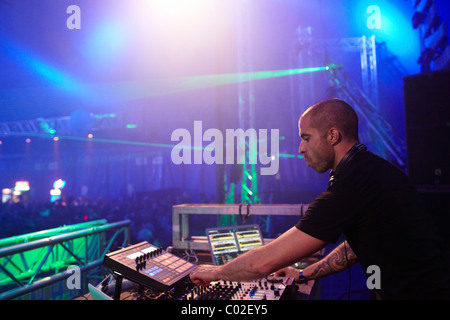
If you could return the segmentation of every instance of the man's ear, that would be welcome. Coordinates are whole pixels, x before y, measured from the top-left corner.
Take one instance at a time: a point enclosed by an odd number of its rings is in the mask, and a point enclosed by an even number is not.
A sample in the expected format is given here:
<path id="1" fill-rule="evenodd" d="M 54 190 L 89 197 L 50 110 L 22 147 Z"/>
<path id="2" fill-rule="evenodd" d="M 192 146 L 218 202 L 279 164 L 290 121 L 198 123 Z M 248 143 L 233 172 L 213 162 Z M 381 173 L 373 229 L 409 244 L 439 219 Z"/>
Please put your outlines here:
<path id="1" fill-rule="evenodd" d="M 340 131 L 337 128 L 333 127 L 328 130 L 327 140 L 330 144 L 330 145 L 334 146 L 341 142 L 342 138 Z"/>

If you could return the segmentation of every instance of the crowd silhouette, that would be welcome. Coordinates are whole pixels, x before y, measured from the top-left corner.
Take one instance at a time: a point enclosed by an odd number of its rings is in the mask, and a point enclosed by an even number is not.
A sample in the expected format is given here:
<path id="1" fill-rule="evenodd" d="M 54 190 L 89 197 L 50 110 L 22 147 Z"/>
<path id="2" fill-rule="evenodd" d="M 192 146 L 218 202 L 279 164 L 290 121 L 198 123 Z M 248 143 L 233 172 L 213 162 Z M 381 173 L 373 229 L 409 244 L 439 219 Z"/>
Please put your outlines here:
<path id="1" fill-rule="evenodd" d="M 190 197 L 176 190 L 161 190 L 153 192 L 143 193 L 116 199 L 107 199 L 103 198 L 91 199 L 87 196 L 69 197 L 64 197 L 53 202 L 49 201 L 37 201 L 29 199 L 10 200 L 0 204 L 0 239 L 58 227 L 103 219 L 110 223 L 126 220 L 130 220 L 130 244 L 142 241 L 148 241 L 159 246 L 169 246 L 172 242 L 172 206 L 177 204 L 193 202 Z"/>

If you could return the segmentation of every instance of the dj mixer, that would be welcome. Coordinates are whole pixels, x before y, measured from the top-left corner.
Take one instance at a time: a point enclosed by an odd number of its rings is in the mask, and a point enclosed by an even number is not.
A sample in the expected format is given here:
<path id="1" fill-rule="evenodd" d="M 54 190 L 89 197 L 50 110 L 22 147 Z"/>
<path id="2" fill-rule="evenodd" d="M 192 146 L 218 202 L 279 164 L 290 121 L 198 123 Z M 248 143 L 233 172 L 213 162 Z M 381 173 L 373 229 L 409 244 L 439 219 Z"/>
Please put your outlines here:
<path id="1" fill-rule="evenodd" d="M 127 247 L 111 253 L 106 254 L 103 262 L 104 266 L 110 268 L 119 279 L 125 278 L 139 285 L 161 293 L 157 295 L 161 299 L 188 300 L 281 300 L 295 285 L 292 278 L 273 277 L 247 282 L 215 281 L 205 287 L 192 283 L 189 278 L 189 274 L 197 268 L 195 264 L 146 242 L 141 243 Z M 121 281 L 117 281 L 116 286 L 115 300 L 119 298 Z"/>
<path id="2" fill-rule="evenodd" d="M 283 278 L 278 279 L 272 278 L 274 279 L 264 279 L 253 281 L 238 282 L 226 281 L 219 281 L 210 283 L 209 285 L 205 287 L 197 286 L 188 291 L 181 299 L 186 300 L 279 300 L 286 296 L 287 292 L 286 289 L 292 286 L 292 280 Z"/>

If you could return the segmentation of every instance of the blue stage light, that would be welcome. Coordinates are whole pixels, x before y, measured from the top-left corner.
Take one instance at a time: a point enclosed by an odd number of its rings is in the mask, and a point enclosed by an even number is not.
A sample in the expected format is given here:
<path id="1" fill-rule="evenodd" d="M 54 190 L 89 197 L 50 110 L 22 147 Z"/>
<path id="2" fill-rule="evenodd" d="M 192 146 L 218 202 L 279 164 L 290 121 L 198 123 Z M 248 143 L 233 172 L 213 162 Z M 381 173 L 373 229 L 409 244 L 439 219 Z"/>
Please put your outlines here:
<path id="1" fill-rule="evenodd" d="M 116 68 L 118 62 L 124 63 L 123 62 L 125 50 L 127 49 L 127 38 L 129 35 L 125 27 L 119 23 L 122 21 L 119 18 L 115 19 L 102 19 L 96 26 L 91 28 L 87 36 L 85 45 L 82 49 L 87 60 L 95 68 L 107 68 L 110 70 Z"/>
<path id="2" fill-rule="evenodd" d="M 9 39 L 2 34 L 3 39 L 0 42 L 0 50 L 7 55 L 9 61 L 11 61 L 32 71 L 37 76 L 60 89 L 70 91 L 75 91 L 80 92 L 82 85 L 69 76 L 64 73 L 50 63 L 45 61 L 22 46 Z"/>
<path id="3" fill-rule="evenodd" d="M 420 51 L 420 45 L 419 36 L 412 26 L 413 6 L 408 2 L 382 0 L 355 0 L 353 24 L 354 28 L 353 33 L 356 35 L 361 35 L 370 36 L 375 35 L 377 43 L 384 42 L 389 50 L 402 61 L 403 64 L 410 69 L 417 67 L 417 58 Z"/>

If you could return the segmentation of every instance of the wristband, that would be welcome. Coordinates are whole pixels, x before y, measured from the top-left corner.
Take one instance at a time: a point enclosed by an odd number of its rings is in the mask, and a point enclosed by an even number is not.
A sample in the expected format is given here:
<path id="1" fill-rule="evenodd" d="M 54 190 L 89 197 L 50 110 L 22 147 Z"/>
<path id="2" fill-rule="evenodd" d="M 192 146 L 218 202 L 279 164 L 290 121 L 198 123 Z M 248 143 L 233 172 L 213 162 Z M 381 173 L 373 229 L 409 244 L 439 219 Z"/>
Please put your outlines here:
<path id="1" fill-rule="evenodd" d="M 303 274 L 303 270 L 300 270 L 299 273 L 299 283 L 307 283 L 307 279 L 306 278 Z"/>

